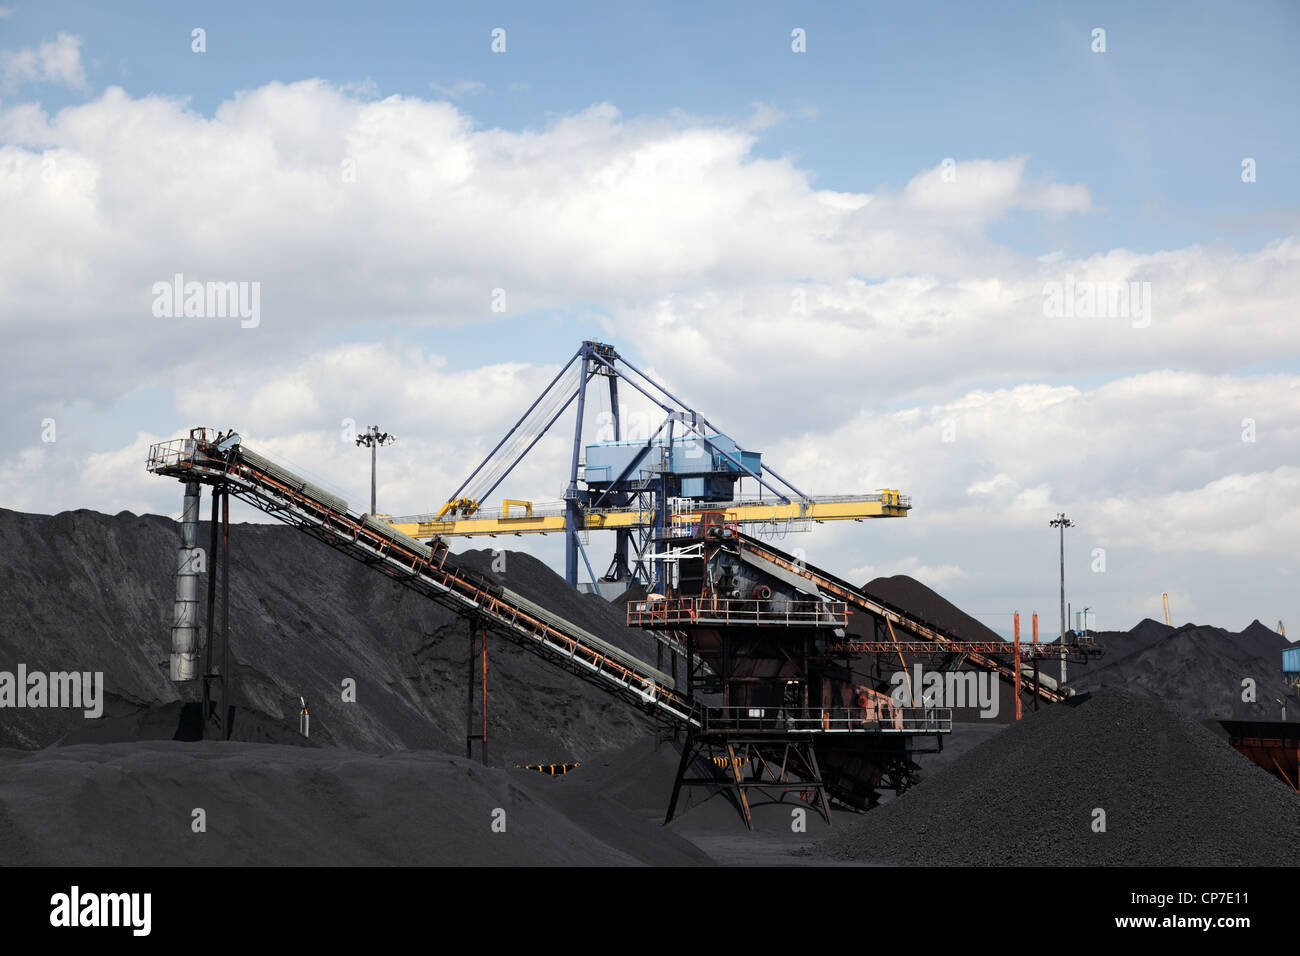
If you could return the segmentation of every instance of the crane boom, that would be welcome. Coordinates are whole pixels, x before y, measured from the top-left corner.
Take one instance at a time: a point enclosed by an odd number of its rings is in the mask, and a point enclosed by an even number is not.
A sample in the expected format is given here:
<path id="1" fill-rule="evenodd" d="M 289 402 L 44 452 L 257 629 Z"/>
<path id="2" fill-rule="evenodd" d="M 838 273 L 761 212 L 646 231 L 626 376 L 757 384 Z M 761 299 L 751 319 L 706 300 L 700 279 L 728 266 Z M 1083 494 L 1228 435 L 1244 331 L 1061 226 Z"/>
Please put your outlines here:
<path id="1" fill-rule="evenodd" d="M 790 502 L 748 500 L 678 512 L 688 517 L 700 511 L 726 510 L 728 519 L 738 524 L 756 525 L 797 521 L 815 522 L 905 517 L 911 506 L 910 498 L 892 489 L 884 489 L 877 493 L 852 496 L 825 496 Z M 394 517 L 389 521 L 398 531 L 418 539 L 437 537 L 471 537 L 475 535 L 563 533 L 567 528 L 563 503 L 549 509 L 535 506 L 528 502 L 509 501 L 495 514 L 478 512 L 471 516 L 446 518 L 433 514 Z M 635 507 L 611 508 L 583 511 L 580 529 L 585 530 L 615 530 L 651 526 L 656 518 L 653 511 Z M 528 505 L 523 514 L 511 509 L 510 505 Z"/>

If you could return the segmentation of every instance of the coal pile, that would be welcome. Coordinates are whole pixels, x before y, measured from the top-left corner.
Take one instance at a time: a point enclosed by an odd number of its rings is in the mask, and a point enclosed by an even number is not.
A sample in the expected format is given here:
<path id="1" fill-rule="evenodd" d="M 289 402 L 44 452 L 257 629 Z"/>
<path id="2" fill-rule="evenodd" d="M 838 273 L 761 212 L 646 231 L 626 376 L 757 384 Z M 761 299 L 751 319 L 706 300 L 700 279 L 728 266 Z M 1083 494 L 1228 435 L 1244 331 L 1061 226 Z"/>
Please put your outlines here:
<path id="1" fill-rule="evenodd" d="M 1250 719 L 1278 719 L 1281 715 L 1278 699 L 1299 704 L 1293 691 L 1282 682 L 1280 671 L 1281 651 L 1290 645 L 1286 639 L 1257 620 L 1238 633 L 1221 628 L 1191 624 L 1175 628 L 1147 618 L 1128 631 L 1093 632 L 1092 636 L 1105 653 L 1084 663 L 1068 662 L 1068 685 L 1080 694 L 1111 687 L 1137 688 L 1163 698 L 1185 715 L 1199 721 L 1221 718 Z M 863 587 L 865 593 L 963 641 L 1002 641 L 999 635 L 925 585 L 905 575 L 876 578 Z M 998 723 L 1014 720 L 1014 697 L 1008 681 L 1001 681 Z M 1060 662 L 1047 659 L 1040 661 L 1040 673 L 1053 679 L 1060 678 Z M 960 722 L 980 720 L 972 710 L 958 709 L 953 718 Z M 850 619 L 850 630 L 867 635 L 865 616 Z M 1243 700 L 1243 679 L 1254 681 L 1253 699 Z M 1032 697 L 1024 696 L 1022 706 L 1026 712 L 1032 710 Z"/>
<path id="2" fill-rule="evenodd" d="M 1127 635 L 1106 639 L 1107 656 L 1076 671 L 1071 663 L 1071 683 L 1079 693 L 1115 686 L 1140 689 L 1164 698 L 1184 714 L 1196 720 L 1219 718 L 1277 720 L 1282 715 L 1278 700 L 1297 703 L 1295 692 L 1284 684 L 1280 673 L 1282 650 L 1290 645 L 1282 636 L 1256 621 L 1238 634 L 1219 628 L 1189 624 L 1175 629 L 1146 620 Z M 1246 678 L 1254 683 L 1250 701 L 1242 699 Z"/>
<path id="3" fill-rule="evenodd" d="M 874 600 L 900 611 L 960 641 L 1003 641 L 999 635 L 922 583 L 906 575 L 875 578 L 862 587 L 863 592 Z M 953 720 L 958 723 L 1007 724 L 1015 720 L 1015 694 L 1011 683 L 999 678 L 996 683 L 998 705 L 996 715 L 991 715 L 976 707 L 953 708 Z M 904 654 L 894 660 L 883 656 L 879 662 L 881 672 L 870 675 L 887 681 L 899 668 L 911 673 L 913 666 L 919 661 L 927 671 L 941 668 L 927 658 L 917 658 Z M 862 639 L 876 639 L 868 614 L 850 615 L 848 633 Z M 986 673 L 981 669 L 966 665 L 957 669 L 962 672 Z M 915 639 L 912 634 L 895 631 L 898 640 Z M 1032 707 L 1029 696 L 1022 698 L 1024 708 Z"/>
<path id="4" fill-rule="evenodd" d="M 1105 655 L 1089 663 L 1085 669 L 1090 671 L 1109 666 L 1143 651 L 1159 643 L 1176 630 L 1172 627 L 1147 617 L 1129 631 L 1108 631 L 1090 632 L 1090 636 L 1100 645 L 1105 648 Z"/>
<path id="5" fill-rule="evenodd" d="M 313 743 L 373 752 L 420 748 L 464 753 L 468 626 L 463 619 L 287 526 L 235 523 L 231 528 L 231 623 L 236 682 L 235 737 L 246 741 L 291 743 L 297 732 L 300 694 L 309 700 Z M 166 668 L 178 533 L 176 522 L 161 516 L 103 515 L 86 509 L 49 516 L 0 510 L 0 586 L 9 599 L 0 604 L 0 670 L 24 663 L 30 671 L 102 671 L 106 698 L 104 721 L 91 721 L 71 709 L 11 709 L 0 723 L 0 747 L 38 749 L 65 739 L 69 743 L 171 739 L 165 723 L 181 714 L 180 704 L 198 699 L 199 684 L 175 685 Z M 489 639 L 489 756 L 498 764 L 571 761 L 651 735 L 653 720 L 574 676 L 497 636 Z M 454 557 L 653 664 L 655 651 L 648 635 L 624 627 L 624 613 L 593 596 L 578 595 L 545 565 L 525 553 L 503 552 L 504 572 L 492 571 L 495 554 L 481 550 Z M 356 703 L 343 702 L 340 687 L 346 677 L 357 681 Z M 198 540 L 208 542 L 208 524 L 202 523 Z"/>
<path id="6" fill-rule="evenodd" d="M 595 594 L 585 594 L 573 588 L 545 564 L 525 553 L 484 550 L 468 551 L 448 556 L 448 565 L 467 568 L 545 607 L 552 612 L 613 643 L 650 664 L 655 664 L 657 641 L 644 630 L 627 627 L 626 599 L 619 603 L 610 602 Z"/>
<path id="7" fill-rule="evenodd" d="M 575 781 L 518 770 L 489 769 L 462 758 L 428 752 L 369 754 L 340 749 L 208 741 L 194 744 L 155 742 L 68 746 L 33 752 L 0 749 L 0 860 L 9 865 L 216 865 L 220 866 L 465 865 L 594 866 L 708 864 L 710 858 L 688 842 Z M 204 810 L 205 833 L 192 830 L 194 808 Z M 493 830 L 494 819 L 504 819 L 505 831 Z"/>
<path id="8" fill-rule="evenodd" d="M 863 593 L 874 600 L 902 611 L 958 640 L 972 642 L 1002 640 L 1001 636 L 945 599 L 935 591 L 910 576 L 901 574 L 888 577 L 879 577 L 862 586 Z"/>
<path id="9" fill-rule="evenodd" d="M 1300 837 L 1300 801 L 1291 789 L 1231 749 L 1214 734 L 1158 697 L 1120 688 L 1107 688 L 1076 704 L 1054 706 L 1017 723 L 956 760 L 895 801 L 862 817 L 860 823 L 825 840 L 815 849 L 837 859 L 882 864 L 937 865 L 1293 865 L 1293 846 Z M 1105 832 L 1094 832 L 1095 810 L 1105 812 Z"/>

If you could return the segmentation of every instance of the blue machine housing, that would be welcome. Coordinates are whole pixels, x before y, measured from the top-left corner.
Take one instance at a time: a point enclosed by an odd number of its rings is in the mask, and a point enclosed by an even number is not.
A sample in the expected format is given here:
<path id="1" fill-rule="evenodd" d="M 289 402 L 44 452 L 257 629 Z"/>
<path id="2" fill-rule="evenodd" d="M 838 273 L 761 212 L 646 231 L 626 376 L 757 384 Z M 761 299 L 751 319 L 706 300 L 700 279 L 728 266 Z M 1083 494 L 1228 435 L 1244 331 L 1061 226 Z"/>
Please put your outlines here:
<path id="1" fill-rule="evenodd" d="M 663 473 L 669 496 L 712 502 L 729 501 L 735 497 L 735 485 L 746 469 L 756 475 L 762 475 L 761 453 L 741 449 L 730 437 L 710 434 L 707 443 L 695 436 L 675 439 L 670 443 L 665 439 L 657 439 L 652 443 L 641 441 L 600 442 L 586 446 L 584 480 L 591 491 L 602 492 L 613 486 L 615 491 L 630 490 L 634 485 Z"/>

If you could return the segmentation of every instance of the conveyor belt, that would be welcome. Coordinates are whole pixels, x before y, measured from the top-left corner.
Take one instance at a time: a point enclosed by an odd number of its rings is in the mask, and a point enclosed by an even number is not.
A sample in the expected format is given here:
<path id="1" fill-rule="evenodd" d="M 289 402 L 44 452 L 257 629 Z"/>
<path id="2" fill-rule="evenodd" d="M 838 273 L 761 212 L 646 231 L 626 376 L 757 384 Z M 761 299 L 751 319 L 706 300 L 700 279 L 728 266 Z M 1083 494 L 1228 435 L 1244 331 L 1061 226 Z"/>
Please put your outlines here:
<path id="1" fill-rule="evenodd" d="M 535 604 L 470 572 L 444 566 L 448 548 L 440 541 L 430 548 L 369 515 L 352 513 L 343 499 L 324 491 L 241 445 L 193 437 L 153 445 L 148 464 L 149 471 L 186 481 L 226 485 L 231 494 L 463 616 L 483 620 L 492 631 L 616 695 L 653 711 L 676 725 L 701 727 L 699 708 L 677 691 L 672 678 L 623 650 Z"/>
<path id="2" fill-rule="evenodd" d="M 1014 667 L 973 649 L 965 643 L 913 617 L 905 611 L 870 597 L 846 581 L 797 559 L 753 537 L 740 533 L 738 537 L 739 545 L 748 556 L 809 581 L 825 594 L 863 610 L 927 642 L 952 644 L 954 653 L 964 655 L 967 662 L 984 670 L 995 672 L 1013 682 L 1016 678 Z M 1023 686 L 1049 702 L 1063 701 L 1067 695 L 1022 677 Z"/>

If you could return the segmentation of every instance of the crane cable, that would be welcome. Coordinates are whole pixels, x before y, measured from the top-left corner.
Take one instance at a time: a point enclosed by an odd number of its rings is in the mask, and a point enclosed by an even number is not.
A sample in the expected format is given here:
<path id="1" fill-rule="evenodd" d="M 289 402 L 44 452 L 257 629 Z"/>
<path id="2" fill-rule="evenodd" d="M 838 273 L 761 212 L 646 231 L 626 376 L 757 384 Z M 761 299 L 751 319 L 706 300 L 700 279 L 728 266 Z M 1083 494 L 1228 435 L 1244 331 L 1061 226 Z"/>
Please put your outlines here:
<path id="1" fill-rule="evenodd" d="M 547 395 L 519 425 L 506 443 L 497 451 L 488 465 L 465 490 L 465 497 L 478 500 L 491 489 L 517 462 L 520 455 L 540 434 L 552 417 L 570 398 L 577 386 L 581 370 L 571 369 L 549 391 Z"/>

